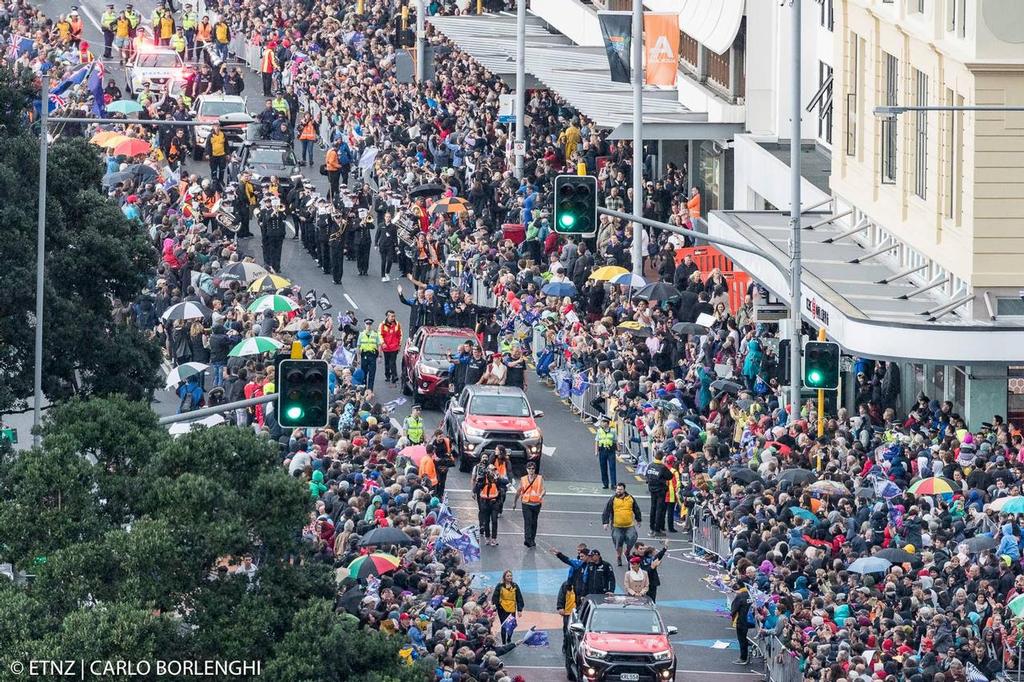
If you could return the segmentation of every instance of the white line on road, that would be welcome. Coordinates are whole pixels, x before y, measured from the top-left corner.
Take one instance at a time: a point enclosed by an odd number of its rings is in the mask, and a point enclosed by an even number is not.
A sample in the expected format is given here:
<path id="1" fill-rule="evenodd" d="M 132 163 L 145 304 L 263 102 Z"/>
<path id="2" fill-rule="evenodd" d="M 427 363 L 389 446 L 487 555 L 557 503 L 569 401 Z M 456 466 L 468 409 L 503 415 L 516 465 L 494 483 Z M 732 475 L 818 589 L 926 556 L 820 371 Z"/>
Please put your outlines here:
<path id="1" fill-rule="evenodd" d="M 84 4 L 83 4 L 78 7 L 81 14 L 84 14 L 87 19 L 94 25 L 96 29 L 102 31 L 102 27 L 99 22 L 92 14 Z"/>
<path id="2" fill-rule="evenodd" d="M 571 533 L 565 534 L 540 532 L 539 530 L 536 535 L 540 537 L 574 538 L 589 539 L 597 539 L 606 540 L 610 539 L 610 535 L 606 534 L 602 535 L 583 535 Z M 654 545 L 667 538 L 639 537 L 638 540 L 647 544 Z M 522 530 L 515 532 L 498 530 L 498 535 L 505 535 L 522 537 L 523 533 Z M 500 525 L 505 522 L 499 522 Z"/>
<path id="3" fill-rule="evenodd" d="M 583 511 L 565 510 L 551 509 L 543 505 L 542 510 L 543 514 L 552 513 L 576 514 L 595 515 L 600 516 L 603 512 L 593 511 Z M 464 506 L 450 507 L 457 510 L 478 511 L 478 507 Z"/>
<path id="4" fill-rule="evenodd" d="M 677 675 L 681 673 L 689 673 L 716 675 L 726 675 L 745 676 L 749 677 L 754 676 L 759 676 L 759 673 L 744 672 L 722 671 L 687 669 L 677 669 Z M 564 666 L 534 666 L 520 665 L 513 663 L 506 663 L 505 667 L 517 670 L 564 670 Z"/>
<path id="5" fill-rule="evenodd" d="M 554 456 L 555 452 L 557 448 L 555 447 L 543 446 L 542 449 L 543 454 L 547 456 Z"/>
<path id="6" fill-rule="evenodd" d="M 611 492 L 601 493 L 558 492 L 547 491 L 545 496 L 560 496 L 583 497 L 594 497 L 606 499 L 611 496 Z M 472 493 L 472 491 L 467 489 L 448 488 L 446 492 L 457 493 Z M 633 495 L 634 499 L 641 500 L 649 500 L 650 496 Z"/>
<path id="7" fill-rule="evenodd" d="M 350 296 L 350 295 L 346 293 L 342 295 L 344 296 L 344 297 L 355 310 L 359 310 L 359 306 L 356 303 Z"/>

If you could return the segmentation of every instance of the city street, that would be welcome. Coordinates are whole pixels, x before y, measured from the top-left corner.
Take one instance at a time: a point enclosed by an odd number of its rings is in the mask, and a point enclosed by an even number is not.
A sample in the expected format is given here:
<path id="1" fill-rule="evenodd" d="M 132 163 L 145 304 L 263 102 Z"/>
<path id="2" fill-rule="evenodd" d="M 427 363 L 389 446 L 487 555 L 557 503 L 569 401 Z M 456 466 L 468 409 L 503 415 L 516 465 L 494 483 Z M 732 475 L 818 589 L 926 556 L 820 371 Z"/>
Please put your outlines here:
<path id="1" fill-rule="evenodd" d="M 528 394 L 533 408 L 546 412 L 540 423 L 544 433 L 545 455 L 542 466 L 548 493 L 540 519 L 537 548 L 529 550 L 522 545 L 522 516 L 507 503 L 499 524 L 500 546 L 482 548 L 482 562 L 469 568 L 475 572 L 477 586 L 493 586 L 505 568 L 511 568 L 526 597 L 526 611 L 520 629 L 536 624 L 550 633 L 551 647 L 541 649 L 520 647 L 504 657 L 507 665 L 525 676 L 528 682 L 564 679 L 561 649 L 560 619 L 553 615 L 556 595 L 568 569 L 547 550 L 556 549 L 571 554 L 579 541 L 599 550 L 614 563 L 614 551 L 607 533 L 601 529 L 600 515 L 610 491 L 602 490 L 593 446 L 594 429 L 576 418 L 553 390 L 529 374 Z M 706 573 L 700 562 L 690 557 L 692 547 L 683 533 L 667 537 L 669 551 L 661 567 L 660 609 L 667 623 L 680 629 L 673 642 L 678 658 L 678 681 L 740 680 L 757 678 L 732 663 L 737 654 L 734 632 L 729 624 L 725 597 L 709 589 L 701 579 Z M 301 246 L 301 241 L 285 240 L 281 273 L 304 289 L 327 294 L 332 303 L 331 314 L 352 309 L 360 319 L 368 316 L 379 322 L 389 308 L 396 311 L 405 328 L 409 310 L 398 301 L 397 281 L 380 282 L 377 249 L 371 255 L 370 277 L 357 277 L 353 263 L 347 263 L 343 285 L 335 286 Z M 467 475 L 452 469 L 448 479 L 449 500 L 461 523 L 476 523 L 476 509 Z M 85 35 L 95 45 L 103 42 L 95 20 L 103 10 L 104 0 L 86 0 L 78 5 L 87 20 Z M 650 503 L 645 484 L 620 462 L 617 476 L 636 497 L 645 516 Z M 259 111 L 263 105 L 258 76 L 246 69 L 246 90 L 249 111 Z M 379 370 L 376 391 L 382 402 L 402 397 L 399 388 L 382 382 Z M 320 150 L 313 168 L 304 168 L 305 176 L 322 192 L 326 191 L 326 180 L 315 171 L 323 156 Z M 169 392 L 162 392 L 155 407 L 160 414 L 172 413 L 178 399 Z M 434 405 L 424 409 L 426 430 L 429 434 L 443 413 Z M 72 0 L 42 3 L 47 13 L 56 14 L 71 10 Z M 107 63 L 107 76 L 124 81 L 117 63 Z M 242 242 L 262 262 L 258 238 Z M 154 0 L 139 0 L 135 7 L 147 17 Z M 407 415 L 412 402 L 406 402 L 393 415 L 400 423 Z M 648 537 L 645 520 L 639 539 L 657 546 L 660 541 Z M 208 166 L 190 161 L 193 171 L 207 176 Z M 624 569 L 616 569 L 619 584 Z M 407 296 L 413 285 L 405 281 Z"/>

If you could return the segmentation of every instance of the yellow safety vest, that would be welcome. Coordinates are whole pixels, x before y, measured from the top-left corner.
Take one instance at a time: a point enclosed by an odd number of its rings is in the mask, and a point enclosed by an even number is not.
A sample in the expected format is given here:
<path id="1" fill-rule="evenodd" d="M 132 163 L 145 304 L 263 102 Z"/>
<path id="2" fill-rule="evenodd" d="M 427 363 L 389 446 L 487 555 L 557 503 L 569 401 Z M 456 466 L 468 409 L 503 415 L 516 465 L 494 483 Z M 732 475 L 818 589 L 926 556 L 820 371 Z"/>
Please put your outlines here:
<path id="1" fill-rule="evenodd" d="M 100 22 L 103 29 L 108 31 L 112 31 L 114 25 L 117 20 L 117 15 L 113 12 L 105 12 L 101 17 Z"/>
<path id="2" fill-rule="evenodd" d="M 410 442 L 414 444 L 422 443 L 424 431 L 422 418 L 417 419 L 410 416 L 405 419 L 405 429 L 406 435 Z"/>
<path id="3" fill-rule="evenodd" d="M 597 445 L 602 448 L 610 448 L 615 446 L 616 438 L 616 434 L 614 429 L 605 430 L 602 428 L 598 428 L 596 438 Z"/>
<path id="4" fill-rule="evenodd" d="M 132 29 L 136 28 L 140 21 L 140 16 L 137 12 L 125 10 L 124 14 L 128 20 Z"/>
<path id="5" fill-rule="evenodd" d="M 128 38 L 131 27 L 130 21 L 127 17 L 117 19 L 115 34 L 117 38 Z"/>
<path id="6" fill-rule="evenodd" d="M 187 12 L 182 15 L 181 24 L 183 28 L 187 30 L 196 28 L 198 21 L 196 14 L 191 12 Z"/>
<path id="7" fill-rule="evenodd" d="M 371 352 L 376 353 L 381 342 L 379 334 L 375 331 L 361 332 L 358 338 L 358 345 L 361 352 L 367 353 Z"/>
<path id="8" fill-rule="evenodd" d="M 215 157 L 220 157 L 226 155 L 226 138 L 222 131 L 219 133 L 215 133 L 210 136 L 211 155 Z"/>
<path id="9" fill-rule="evenodd" d="M 617 528 L 627 528 L 633 526 L 635 522 L 633 510 L 634 500 L 629 494 L 622 498 L 615 496 L 612 503 L 612 518 L 613 526 Z"/>
<path id="10" fill-rule="evenodd" d="M 216 24 L 214 28 L 216 39 L 219 43 L 226 44 L 229 40 L 229 30 L 227 24 L 221 22 Z"/>
<path id="11" fill-rule="evenodd" d="M 184 53 L 187 47 L 187 43 L 184 37 L 177 34 L 173 34 L 170 39 L 170 45 L 176 52 L 180 53 Z"/>
<path id="12" fill-rule="evenodd" d="M 272 108 L 277 111 L 285 115 L 289 114 L 290 107 L 286 99 L 279 97 L 277 97 L 272 100 Z"/>

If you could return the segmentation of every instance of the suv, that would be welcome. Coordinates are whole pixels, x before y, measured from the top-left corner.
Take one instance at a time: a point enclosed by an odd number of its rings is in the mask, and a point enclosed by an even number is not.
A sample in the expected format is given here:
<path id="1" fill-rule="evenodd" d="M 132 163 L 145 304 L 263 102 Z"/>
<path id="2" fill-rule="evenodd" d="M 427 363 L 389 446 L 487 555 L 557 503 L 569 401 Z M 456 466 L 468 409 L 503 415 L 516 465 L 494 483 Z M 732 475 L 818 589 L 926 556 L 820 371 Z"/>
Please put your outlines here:
<path id="1" fill-rule="evenodd" d="M 542 411 L 533 411 L 525 393 L 520 387 L 478 385 L 465 386 L 460 395 L 450 401 L 443 421 L 446 434 L 451 440 L 454 451 L 458 453 L 460 470 L 467 473 L 480 458 L 482 453 L 494 451 L 499 444 L 505 446 L 513 463 L 531 461 L 535 463 L 539 474 L 543 443 L 543 435 L 535 420 L 544 416 Z"/>
<path id="2" fill-rule="evenodd" d="M 180 57 L 172 48 L 152 47 L 147 45 L 139 47 L 129 60 L 125 67 L 126 89 L 131 96 L 136 96 L 145 90 L 146 83 L 157 89 L 164 89 L 171 81 L 180 81 L 184 79 L 185 65 Z"/>
<path id="3" fill-rule="evenodd" d="M 244 143 L 241 150 L 239 171 L 250 171 L 254 180 L 258 181 L 263 178 L 274 176 L 278 178 L 283 191 L 292 187 L 292 177 L 300 175 L 300 170 L 292 146 L 285 142 L 262 140 Z"/>
<path id="4" fill-rule="evenodd" d="M 230 114 L 247 113 L 245 97 L 236 95 L 212 94 L 199 96 L 193 107 L 193 115 L 195 120 L 210 125 L 199 125 L 194 128 L 194 137 L 193 158 L 200 161 L 203 157 L 205 146 L 213 125 L 222 117 Z M 223 128 L 230 149 L 240 148 L 245 141 L 245 126 L 227 126 Z"/>
<path id="5" fill-rule="evenodd" d="M 613 679 L 625 682 L 650 682 L 675 680 L 676 658 L 668 637 L 678 632 L 677 627 L 665 625 L 653 602 L 648 597 L 633 597 L 622 595 L 591 595 L 585 598 L 570 618 L 565 650 L 565 666 L 568 679 L 590 682 Z"/>
<path id="6" fill-rule="evenodd" d="M 469 329 L 450 327 L 428 327 L 421 327 L 409 338 L 403 353 L 400 379 L 404 395 L 413 395 L 416 403 L 431 398 L 443 399 L 449 395 L 449 353 L 454 355 L 461 344 L 468 342 L 475 346 L 479 344 L 476 335 Z"/>

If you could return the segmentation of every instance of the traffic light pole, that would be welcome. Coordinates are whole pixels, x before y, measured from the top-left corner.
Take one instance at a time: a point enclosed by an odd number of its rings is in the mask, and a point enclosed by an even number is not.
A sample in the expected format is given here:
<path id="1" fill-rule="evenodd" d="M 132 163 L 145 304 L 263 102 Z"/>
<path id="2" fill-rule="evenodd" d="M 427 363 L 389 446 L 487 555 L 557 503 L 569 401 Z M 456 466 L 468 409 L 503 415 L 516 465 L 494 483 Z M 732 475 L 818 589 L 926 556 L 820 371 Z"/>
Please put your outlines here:
<path id="1" fill-rule="evenodd" d="M 235 410 L 276 401 L 278 397 L 277 392 L 241 401 L 231 402 L 178 414 L 162 417 L 157 421 L 161 425 L 171 424 L 180 422 L 193 421 L 197 419 Z"/>
<path id="2" fill-rule="evenodd" d="M 642 97 L 644 80 L 643 67 L 643 44 L 642 40 L 643 24 L 643 0 L 633 0 L 632 15 L 632 67 L 633 89 L 633 162 L 632 175 L 634 220 L 632 246 L 632 273 L 643 277 L 643 262 L 642 241 L 643 227 L 639 220 L 643 215 L 643 102 Z"/>
<path id="3" fill-rule="evenodd" d="M 516 179 L 522 180 L 524 169 L 525 143 L 526 136 L 525 129 L 525 91 L 526 87 L 525 68 L 525 62 L 526 4 L 527 0 L 517 0 L 516 71 L 515 114 L 515 146 L 513 150 L 515 161 L 514 167 Z"/>
<path id="4" fill-rule="evenodd" d="M 801 249 L 802 230 L 801 217 L 801 143 L 802 137 L 801 116 L 803 107 L 801 97 L 801 0 L 792 0 L 791 42 L 792 46 L 790 83 L 792 87 L 790 153 L 791 188 L 790 225 L 791 229 L 790 300 L 790 310 L 793 341 L 791 345 L 790 382 L 791 423 L 799 418 L 802 379 L 801 362 L 801 329 L 802 325 L 801 308 L 802 301 L 801 282 L 802 272 Z"/>

